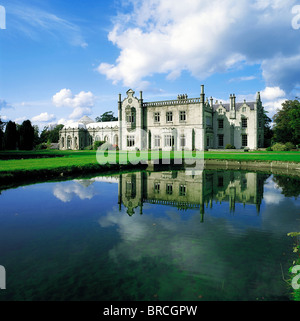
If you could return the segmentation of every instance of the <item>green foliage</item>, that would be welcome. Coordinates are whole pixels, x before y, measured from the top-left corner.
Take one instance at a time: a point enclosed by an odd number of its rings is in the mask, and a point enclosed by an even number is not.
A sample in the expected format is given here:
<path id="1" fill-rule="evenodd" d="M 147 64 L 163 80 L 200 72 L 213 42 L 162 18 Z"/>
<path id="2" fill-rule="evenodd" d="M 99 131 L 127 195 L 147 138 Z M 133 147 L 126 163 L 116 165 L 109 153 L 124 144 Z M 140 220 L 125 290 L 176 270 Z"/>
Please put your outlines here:
<path id="1" fill-rule="evenodd" d="M 36 151 L 37 150 L 44 150 L 50 148 L 50 145 L 46 143 L 41 143 L 35 146 Z"/>
<path id="2" fill-rule="evenodd" d="M 272 151 L 272 148 L 270 146 L 266 148 L 266 151 Z"/>
<path id="3" fill-rule="evenodd" d="M 273 151 L 286 151 L 288 150 L 285 144 L 279 143 L 277 143 L 273 145 L 272 148 Z"/>
<path id="4" fill-rule="evenodd" d="M 110 111 L 103 113 L 100 117 L 96 117 L 96 122 L 102 122 L 117 121 L 118 119 L 118 117 L 114 117 L 114 113 L 111 111 Z"/>
<path id="5" fill-rule="evenodd" d="M 5 132 L 4 135 L 4 141 L 5 149 L 10 150 L 15 150 L 17 147 L 18 139 L 18 135 L 17 128 L 15 122 L 9 121 L 6 126 Z"/>
<path id="6" fill-rule="evenodd" d="M 296 147 L 293 143 L 289 142 L 285 143 L 285 145 L 287 149 L 288 150 L 292 150 L 296 148 Z"/>
<path id="7" fill-rule="evenodd" d="M 50 141 L 50 143 L 58 143 L 59 139 L 59 131 L 65 126 L 61 124 L 60 124 L 58 125 L 57 125 L 52 129 L 51 130 L 48 126 L 44 127 L 40 137 L 40 142 L 43 143 Z"/>
<path id="8" fill-rule="evenodd" d="M 282 109 L 277 112 L 273 117 L 274 123 L 274 138 L 276 142 L 281 142 L 283 143 L 290 142 L 296 145 L 300 142 L 300 104 L 299 100 L 295 99 L 296 100 L 289 100 L 285 101 L 282 105 Z"/>
<path id="9" fill-rule="evenodd" d="M 225 147 L 225 149 L 235 149 L 235 146 L 230 144 L 227 144 Z"/>
<path id="10" fill-rule="evenodd" d="M 96 141 L 95 140 L 93 149 L 96 150 L 102 145 L 106 142 L 104 141 Z"/>
<path id="11" fill-rule="evenodd" d="M 268 117 L 267 113 L 269 112 L 265 110 L 264 111 L 263 118 L 264 136 L 264 147 L 269 147 L 271 144 L 272 139 L 274 135 L 273 129 L 271 127 L 272 119 Z"/>
<path id="12" fill-rule="evenodd" d="M 3 150 L 4 148 L 4 130 L 3 132 L 5 124 L 1 119 L 0 117 L 0 150 Z"/>
<path id="13" fill-rule="evenodd" d="M 32 125 L 30 120 L 25 120 L 20 127 L 19 132 L 20 136 L 20 140 L 19 149 L 24 150 L 31 150 L 33 149 L 34 141 L 34 128 Z"/>

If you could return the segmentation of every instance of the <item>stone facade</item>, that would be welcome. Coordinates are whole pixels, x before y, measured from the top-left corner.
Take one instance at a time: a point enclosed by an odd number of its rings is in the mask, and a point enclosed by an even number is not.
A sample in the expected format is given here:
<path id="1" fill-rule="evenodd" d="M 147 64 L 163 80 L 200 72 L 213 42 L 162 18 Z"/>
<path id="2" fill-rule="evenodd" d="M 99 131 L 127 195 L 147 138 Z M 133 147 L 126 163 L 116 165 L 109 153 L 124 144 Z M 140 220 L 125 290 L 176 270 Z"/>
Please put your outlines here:
<path id="1" fill-rule="evenodd" d="M 118 122 L 95 123 L 86 116 L 79 122 L 63 128 L 60 134 L 60 149 L 80 149 L 92 144 L 97 140 L 107 141 L 123 150 L 144 150 L 148 149 L 177 150 L 190 150 L 223 149 L 228 143 L 239 149 L 247 147 L 253 150 L 263 147 L 264 141 L 264 112 L 259 92 L 255 102 L 236 103 L 236 95 L 230 95 L 228 104 L 216 101 L 205 99 L 204 87 L 202 84 L 200 98 L 189 98 L 185 95 L 178 95 L 176 100 L 149 102 L 144 102 L 141 91 L 138 99 L 134 96 L 135 92 L 131 88 L 127 92 L 127 97 L 123 99 L 119 93 L 118 110 Z"/>

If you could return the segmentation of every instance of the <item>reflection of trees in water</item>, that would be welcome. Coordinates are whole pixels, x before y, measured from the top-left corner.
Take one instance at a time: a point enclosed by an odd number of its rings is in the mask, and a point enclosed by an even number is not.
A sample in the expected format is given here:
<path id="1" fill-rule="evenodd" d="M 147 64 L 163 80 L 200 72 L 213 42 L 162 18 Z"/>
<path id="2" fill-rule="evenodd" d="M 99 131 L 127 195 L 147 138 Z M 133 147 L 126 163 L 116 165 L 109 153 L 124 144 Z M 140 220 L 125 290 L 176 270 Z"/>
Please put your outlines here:
<path id="1" fill-rule="evenodd" d="M 293 197 L 297 198 L 300 194 L 300 178 L 290 177 L 286 176 L 274 175 L 273 180 L 282 190 L 282 194 L 286 197 Z"/>

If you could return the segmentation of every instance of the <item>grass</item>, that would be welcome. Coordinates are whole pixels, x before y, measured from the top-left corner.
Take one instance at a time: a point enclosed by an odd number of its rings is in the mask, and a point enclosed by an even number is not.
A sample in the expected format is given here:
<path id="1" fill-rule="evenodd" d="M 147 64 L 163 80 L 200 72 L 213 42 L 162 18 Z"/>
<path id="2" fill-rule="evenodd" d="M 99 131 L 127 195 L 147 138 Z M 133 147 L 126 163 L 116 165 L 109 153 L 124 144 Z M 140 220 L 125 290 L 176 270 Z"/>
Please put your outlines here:
<path id="1" fill-rule="evenodd" d="M 58 151 L 47 150 L 43 151 L 16 151 L 0 152 L 0 172 L 28 171 L 37 170 L 43 170 L 64 169 L 74 167 L 82 168 L 88 166 L 97 166 L 99 165 L 96 158 L 96 151 Z M 273 161 L 292 162 L 300 162 L 300 152 L 296 151 L 286 152 L 272 152 L 257 151 L 253 152 L 204 152 L 204 159 L 213 159 L 243 161 L 264 161 L 269 162 Z M 142 159 L 147 160 L 149 155 L 145 150 L 137 154 L 133 152 L 128 153 L 124 151 L 120 151 L 118 156 L 122 164 L 128 164 L 128 158 L 132 161 Z M 116 162 L 116 155 L 111 151 L 104 161 L 111 162 Z M 182 157 L 182 152 L 173 152 L 171 155 L 171 159 Z M 154 157 L 155 158 L 169 157 L 170 153 L 164 153 L 163 155 L 156 153 Z M 185 152 L 184 157 L 187 158 L 195 157 L 195 153 L 191 152 Z M 203 157 L 203 153 L 198 152 L 197 157 Z"/>

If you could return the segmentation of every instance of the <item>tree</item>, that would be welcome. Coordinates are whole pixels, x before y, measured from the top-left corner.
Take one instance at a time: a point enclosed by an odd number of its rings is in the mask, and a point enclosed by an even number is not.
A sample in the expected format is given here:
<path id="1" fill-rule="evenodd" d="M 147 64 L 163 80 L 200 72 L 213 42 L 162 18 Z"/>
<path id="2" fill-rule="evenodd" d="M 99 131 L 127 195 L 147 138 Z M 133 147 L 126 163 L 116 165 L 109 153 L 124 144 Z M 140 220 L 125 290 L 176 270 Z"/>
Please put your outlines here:
<path id="1" fill-rule="evenodd" d="M 41 134 L 40 141 L 42 143 L 48 143 L 46 142 L 54 143 L 58 143 L 59 139 L 59 131 L 65 126 L 61 124 L 57 125 L 52 129 L 49 129 L 49 127 L 45 126 Z"/>
<path id="2" fill-rule="evenodd" d="M 10 150 L 15 150 L 17 147 L 18 138 L 18 134 L 15 122 L 9 121 L 6 126 L 5 132 L 4 135 L 4 141 L 5 149 Z"/>
<path id="3" fill-rule="evenodd" d="M 114 113 L 111 111 L 110 111 L 103 113 L 100 117 L 96 117 L 96 122 L 102 122 L 117 121 L 118 119 L 118 117 L 114 117 Z"/>
<path id="4" fill-rule="evenodd" d="M 268 147 L 271 146 L 271 143 L 274 133 L 271 127 L 271 125 L 272 119 L 268 117 L 267 113 L 269 112 L 264 110 L 263 120 L 264 124 L 263 123 L 264 129 L 264 147 Z"/>
<path id="5" fill-rule="evenodd" d="M 274 123 L 275 123 L 273 128 L 274 132 L 274 141 L 283 143 L 290 142 L 296 145 L 300 143 L 300 104 L 299 100 L 295 99 L 296 100 L 289 100 L 285 101 L 282 105 L 282 109 L 277 112 L 273 117 Z"/>
<path id="6" fill-rule="evenodd" d="M 20 127 L 19 132 L 20 130 L 20 149 L 23 150 L 31 150 L 33 149 L 34 139 L 34 128 L 31 123 L 30 120 L 25 120 Z"/>
<path id="7" fill-rule="evenodd" d="M 1 119 L 0 117 L 0 150 L 3 150 L 4 148 L 4 128 L 5 124 Z"/>

